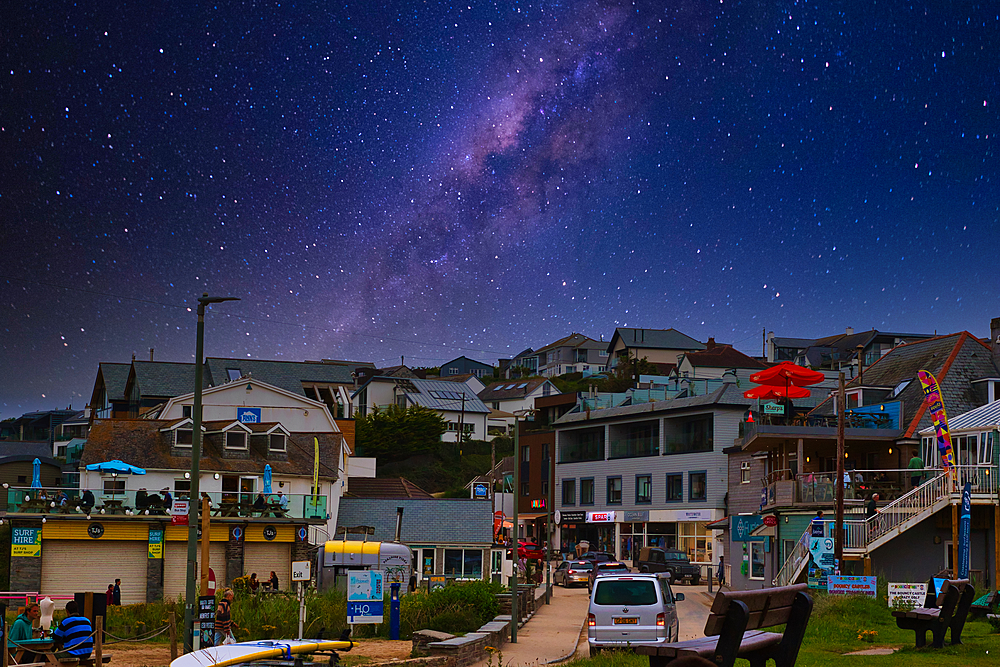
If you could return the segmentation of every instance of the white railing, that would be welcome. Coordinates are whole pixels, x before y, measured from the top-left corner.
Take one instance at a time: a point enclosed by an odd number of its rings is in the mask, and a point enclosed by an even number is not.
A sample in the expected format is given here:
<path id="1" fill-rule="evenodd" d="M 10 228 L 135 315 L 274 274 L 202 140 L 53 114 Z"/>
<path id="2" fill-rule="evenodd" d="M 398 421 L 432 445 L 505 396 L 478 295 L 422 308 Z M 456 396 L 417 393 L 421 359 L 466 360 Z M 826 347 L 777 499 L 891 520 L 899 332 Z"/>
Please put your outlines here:
<path id="1" fill-rule="evenodd" d="M 945 474 L 940 474 L 881 508 L 877 514 L 864 520 L 848 521 L 844 545 L 845 548 L 866 549 L 869 544 L 896 530 L 911 519 L 931 507 L 939 500 L 948 494 L 951 488 L 951 478 Z"/>
<path id="2" fill-rule="evenodd" d="M 789 585 L 793 583 L 810 557 L 808 548 L 811 531 L 811 523 L 797 542 L 774 579 L 774 585 L 779 587 Z"/>

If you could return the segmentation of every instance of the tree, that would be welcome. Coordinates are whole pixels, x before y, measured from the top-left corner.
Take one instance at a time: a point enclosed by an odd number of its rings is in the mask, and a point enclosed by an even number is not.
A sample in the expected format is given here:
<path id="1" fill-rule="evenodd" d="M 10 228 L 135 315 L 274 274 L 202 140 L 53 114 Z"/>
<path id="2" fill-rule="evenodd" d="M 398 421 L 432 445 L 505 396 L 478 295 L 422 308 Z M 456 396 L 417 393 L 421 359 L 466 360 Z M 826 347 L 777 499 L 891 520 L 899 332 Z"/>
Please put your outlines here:
<path id="1" fill-rule="evenodd" d="M 447 422 L 433 410 L 417 405 L 404 408 L 393 405 L 385 409 L 375 408 L 366 416 L 356 415 L 355 429 L 357 451 L 360 456 L 376 457 L 382 462 L 403 460 L 415 455 L 434 453 L 440 444 L 442 435 L 446 432 Z"/>
<path id="2" fill-rule="evenodd" d="M 600 390 L 610 392 L 623 392 L 635 386 L 639 379 L 639 375 L 656 375 L 659 371 L 657 367 L 645 357 L 638 359 L 632 355 L 619 360 L 612 376 L 600 384 Z"/>

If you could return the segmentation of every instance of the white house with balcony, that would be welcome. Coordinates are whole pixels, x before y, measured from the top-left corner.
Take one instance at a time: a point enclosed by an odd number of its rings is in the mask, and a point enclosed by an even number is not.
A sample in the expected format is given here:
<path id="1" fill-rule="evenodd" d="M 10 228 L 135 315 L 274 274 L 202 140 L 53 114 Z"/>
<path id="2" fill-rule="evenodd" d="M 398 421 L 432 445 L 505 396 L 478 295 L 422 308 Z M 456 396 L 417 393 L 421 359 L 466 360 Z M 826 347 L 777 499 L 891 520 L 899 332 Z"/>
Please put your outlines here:
<path id="1" fill-rule="evenodd" d="M 386 409 L 394 405 L 403 408 L 419 405 L 437 412 L 447 422 L 447 430 L 442 436 L 442 442 L 456 442 L 460 440 L 460 433 L 471 439 L 485 440 L 488 436 L 488 419 L 491 411 L 476 394 L 475 388 L 464 382 L 453 382 L 441 380 L 376 376 L 369 379 L 351 396 L 354 413 L 364 417 L 376 409 Z"/>

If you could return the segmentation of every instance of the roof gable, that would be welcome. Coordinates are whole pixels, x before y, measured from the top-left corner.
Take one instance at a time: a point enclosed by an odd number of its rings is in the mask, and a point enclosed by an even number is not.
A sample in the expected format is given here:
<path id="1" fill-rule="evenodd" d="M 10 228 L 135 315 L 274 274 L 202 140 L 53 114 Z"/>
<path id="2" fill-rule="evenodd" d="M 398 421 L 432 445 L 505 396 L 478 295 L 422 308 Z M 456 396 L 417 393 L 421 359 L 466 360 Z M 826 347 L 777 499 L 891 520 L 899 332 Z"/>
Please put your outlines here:
<path id="1" fill-rule="evenodd" d="M 143 397 L 161 397 L 168 398 L 184 393 L 192 393 L 194 389 L 195 371 L 195 363 L 160 362 L 156 361 L 137 361 L 132 361 L 126 393 L 133 386 L 138 386 L 139 395 Z M 203 388 L 210 385 L 206 376 L 203 380 Z"/>
<path id="2" fill-rule="evenodd" d="M 732 345 L 716 345 L 715 347 L 701 351 L 685 353 L 684 359 L 694 367 L 735 368 L 756 369 L 763 369 L 769 366 L 739 351 L 734 349 Z"/>
<path id="3" fill-rule="evenodd" d="M 230 370 L 239 371 L 242 377 L 251 377 L 280 388 L 304 396 L 303 383 L 338 384 L 353 385 L 354 379 L 350 368 L 342 365 L 317 362 L 300 362 L 208 357 L 206 363 L 214 385 L 218 386 L 229 382 Z"/>
<path id="4" fill-rule="evenodd" d="M 672 328 L 667 330 L 636 328 L 616 328 L 616 329 L 608 348 L 609 352 L 614 349 L 616 341 L 620 340 L 627 348 L 646 349 L 706 350 L 706 345 Z"/>

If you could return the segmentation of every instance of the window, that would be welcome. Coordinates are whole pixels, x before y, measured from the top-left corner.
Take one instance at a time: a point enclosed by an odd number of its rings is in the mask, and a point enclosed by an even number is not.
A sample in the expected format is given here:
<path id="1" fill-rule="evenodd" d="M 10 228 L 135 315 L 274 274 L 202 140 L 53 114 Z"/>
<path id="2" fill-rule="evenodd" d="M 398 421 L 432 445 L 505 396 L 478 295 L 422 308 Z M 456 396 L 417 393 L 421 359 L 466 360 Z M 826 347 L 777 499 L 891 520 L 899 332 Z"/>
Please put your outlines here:
<path id="1" fill-rule="evenodd" d="M 576 372 L 576 367 L 572 365 L 568 365 L 566 366 L 565 367 L 565 373 L 567 374 Z"/>
<path id="2" fill-rule="evenodd" d="M 174 494 L 177 499 L 185 499 L 189 498 L 190 492 L 190 480 L 186 479 L 175 479 L 173 487 L 174 487 Z"/>
<path id="3" fill-rule="evenodd" d="M 496 401 L 492 402 L 492 408 L 499 411 L 501 403 L 499 401 Z"/>
<path id="4" fill-rule="evenodd" d="M 472 549 L 444 549 L 444 574 L 461 578 L 482 578 L 482 566 L 483 554 L 482 550 Z"/>
<path id="5" fill-rule="evenodd" d="M 549 489 L 549 484 L 548 480 L 543 480 L 541 484 L 541 493 L 544 497 L 548 497 Z"/>
<path id="6" fill-rule="evenodd" d="M 580 481 L 580 505 L 594 505 L 594 478 L 582 478 Z"/>
<path id="7" fill-rule="evenodd" d="M 463 423 L 463 432 L 468 433 L 475 433 L 475 425 L 472 423 Z M 459 424 L 456 422 L 448 422 L 448 431 L 457 432 L 459 429 Z"/>
<path id="8" fill-rule="evenodd" d="M 644 504 L 651 503 L 652 499 L 652 477 L 649 475 L 641 475 L 636 477 L 636 504 Z"/>
<path id="9" fill-rule="evenodd" d="M 57 445 L 57 451 L 56 456 L 60 458 L 65 458 L 66 454 L 67 446 L 65 445 Z"/>
<path id="10" fill-rule="evenodd" d="M 239 369 L 231 368 L 227 368 L 226 370 L 229 381 L 234 381 L 238 380 L 242 377 L 242 373 Z"/>
<path id="11" fill-rule="evenodd" d="M 530 495 L 530 491 L 529 482 L 525 481 L 521 481 L 521 496 L 526 497 Z"/>
<path id="12" fill-rule="evenodd" d="M 992 465 L 992 452 L 994 444 L 993 440 L 994 436 L 993 432 L 981 433 L 982 443 L 979 453 L 979 465 Z"/>
<path id="13" fill-rule="evenodd" d="M 247 449 L 247 442 L 246 433 L 241 430 L 233 430 L 225 433 L 225 449 L 242 450 Z"/>
<path id="14" fill-rule="evenodd" d="M 520 447 L 520 458 L 522 463 L 527 463 L 530 459 L 530 447 Z"/>
<path id="15" fill-rule="evenodd" d="M 269 449 L 273 452 L 286 452 L 286 438 L 284 434 L 280 433 L 274 433 L 269 436 Z"/>
<path id="16" fill-rule="evenodd" d="M 750 549 L 751 553 L 750 564 L 750 579 L 755 580 L 763 580 L 765 571 L 764 562 L 764 546 L 763 542 L 750 542 Z"/>
<path id="17" fill-rule="evenodd" d="M 713 545 L 713 538 L 705 523 L 701 522 L 678 522 L 678 548 L 685 553 L 691 562 L 704 563 L 713 563 L 712 551 Z"/>
<path id="18" fill-rule="evenodd" d="M 680 473 L 674 473 L 666 475 L 666 502 L 679 502 L 683 500 L 683 475 Z"/>
<path id="19" fill-rule="evenodd" d="M 713 450 L 714 443 L 713 434 L 713 415 L 701 415 L 692 417 L 668 419 L 664 421 L 665 439 L 665 454 L 680 454 L 698 452 L 709 452 Z"/>
<path id="20" fill-rule="evenodd" d="M 703 471 L 689 473 L 689 501 L 705 501 L 707 497 L 706 483 L 707 473 Z"/>
<path id="21" fill-rule="evenodd" d="M 609 477 L 607 480 L 607 504 L 622 504 L 622 477 Z"/>
<path id="22" fill-rule="evenodd" d="M 174 434 L 175 438 L 175 442 L 174 443 L 175 447 L 179 447 L 190 448 L 193 443 L 193 429 L 189 428 L 180 428 L 175 430 Z"/>
<path id="23" fill-rule="evenodd" d="M 113 478 L 104 480 L 103 483 L 104 494 L 107 495 L 125 493 L 126 483 L 124 479 Z"/>
<path id="24" fill-rule="evenodd" d="M 740 484 L 746 484 L 750 483 L 751 465 L 749 461 L 744 461 L 740 463 L 741 480 Z"/>
<path id="25" fill-rule="evenodd" d="M 562 504 L 564 505 L 571 506 L 576 504 L 576 479 L 566 479 L 562 481 Z"/>
<path id="26" fill-rule="evenodd" d="M 192 418 L 193 410 L 193 406 L 189 405 L 182 405 L 182 417 L 187 418 Z"/>
<path id="27" fill-rule="evenodd" d="M 591 461 L 602 460 L 604 456 L 604 427 L 584 429 L 577 431 L 564 431 L 560 433 L 559 448 L 560 463 Z"/>
<path id="28" fill-rule="evenodd" d="M 609 356 L 607 350 L 600 350 L 598 353 L 599 357 L 607 358 Z"/>

